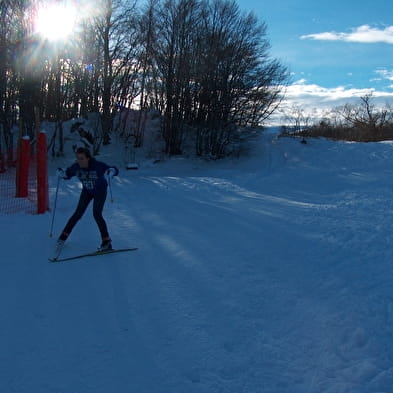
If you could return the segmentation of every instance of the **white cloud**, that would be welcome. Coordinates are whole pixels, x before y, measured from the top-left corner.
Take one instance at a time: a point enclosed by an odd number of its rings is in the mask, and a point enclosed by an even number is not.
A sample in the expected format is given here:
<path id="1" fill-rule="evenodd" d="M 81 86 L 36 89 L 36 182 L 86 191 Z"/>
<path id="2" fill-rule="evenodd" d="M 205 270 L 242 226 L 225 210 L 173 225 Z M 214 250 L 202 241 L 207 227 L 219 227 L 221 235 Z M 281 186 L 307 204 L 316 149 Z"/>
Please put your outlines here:
<path id="1" fill-rule="evenodd" d="M 285 123 L 285 117 L 291 114 L 294 108 L 300 108 L 305 115 L 309 117 L 311 121 L 316 121 L 328 115 L 331 109 L 348 104 L 352 104 L 356 105 L 360 103 L 360 98 L 372 93 L 373 103 L 377 106 L 384 106 L 388 103 L 393 104 L 393 92 L 380 91 L 374 88 L 363 89 L 340 86 L 329 88 L 323 87 L 316 84 L 309 84 L 306 79 L 300 79 L 287 87 L 285 97 L 280 106 L 279 110 L 271 118 L 268 123 L 272 125 L 280 125 Z"/>
<path id="2" fill-rule="evenodd" d="M 344 86 L 340 86 L 328 88 L 314 84 L 307 83 L 307 80 L 301 79 L 288 86 L 285 96 L 284 102 L 285 106 L 292 105 L 294 104 L 300 106 L 311 109 L 313 108 L 328 109 L 349 103 L 355 103 L 359 101 L 359 98 L 371 94 L 374 100 L 382 105 L 389 101 L 393 101 L 393 92 L 380 91 L 374 88 L 356 88 Z"/>
<path id="3" fill-rule="evenodd" d="M 364 89 L 348 88 L 341 86 L 330 88 L 323 87 L 315 84 L 307 84 L 305 79 L 301 79 L 288 87 L 286 97 L 296 99 L 306 99 L 309 97 L 317 98 L 321 101 L 329 102 L 343 99 L 347 98 L 360 97 L 370 93 L 374 90 L 372 89 Z"/>
<path id="4" fill-rule="evenodd" d="M 383 80 L 383 79 L 387 79 L 388 80 L 393 81 L 393 70 L 381 69 L 379 69 L 374 72 L 379 75 L 379 78 Z"/>
<path id="5" fill-rule="evenodd" d="M 334 41 L 357 42 L 360 43 L 382 43 L 393 44 L 393 26 L 389 26 L 382 29 L 377 28 L 367 25 L 363 25 L 354 29 L 350 32 L 326 32 L 318 33 L 314 34 L 304 35 L 299 38 L 304 39 L 310 39 L 315 40 Z"/>

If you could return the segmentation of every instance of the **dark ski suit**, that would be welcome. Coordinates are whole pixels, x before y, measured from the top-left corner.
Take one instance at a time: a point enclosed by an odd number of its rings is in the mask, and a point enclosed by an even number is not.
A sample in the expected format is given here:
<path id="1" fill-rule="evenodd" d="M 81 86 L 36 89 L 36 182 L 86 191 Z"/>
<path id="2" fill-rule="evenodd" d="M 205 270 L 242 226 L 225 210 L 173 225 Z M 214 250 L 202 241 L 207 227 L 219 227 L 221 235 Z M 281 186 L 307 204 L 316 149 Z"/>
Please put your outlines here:
<path id="1" fill-rule="evenodd" d="M 59 239 L 65 240 L 71 232 L 86 210 L 92 199 L 93 201 L 93 215 L 98 227 L 103 240 L 109 239 L 109 235 L 106 223 L 102 215 L 102 213 L 107 194 L 107 188 L 108 184 L 105 175 L 106 171 L 112 167 L 115 171 L 115 176 L 117 176 L 119 172 L 118 168 L 113 166 L 109 166 L 105 163 L 98 161 L 91 157 L 89 160 L 89 164 L 88 168 L 82 168 L 76 163 L 66 169 L 64 179 L 69 179 L 75 176 L 81 181 L 83 186 L 79 201 L 75 211 L 68 221 Z"/>

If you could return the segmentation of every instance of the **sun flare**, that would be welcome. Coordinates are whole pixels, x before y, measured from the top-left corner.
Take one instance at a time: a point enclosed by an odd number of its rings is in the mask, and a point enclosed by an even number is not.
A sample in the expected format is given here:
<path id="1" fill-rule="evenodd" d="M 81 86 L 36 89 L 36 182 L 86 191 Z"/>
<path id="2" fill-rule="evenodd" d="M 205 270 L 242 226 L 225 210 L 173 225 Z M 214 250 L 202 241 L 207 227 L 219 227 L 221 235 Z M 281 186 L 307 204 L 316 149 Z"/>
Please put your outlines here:
<path id="1" fill-rule="evenodd" d="M 38 12 L 36 20 L 36 32 L 38 33 L 48 40 L 54 41 L 64 39 L 72 33 L 75 26 L 76 14 L 76 10 L 74 7 L 67 5 L 53 4 L 41 9 Z"/>

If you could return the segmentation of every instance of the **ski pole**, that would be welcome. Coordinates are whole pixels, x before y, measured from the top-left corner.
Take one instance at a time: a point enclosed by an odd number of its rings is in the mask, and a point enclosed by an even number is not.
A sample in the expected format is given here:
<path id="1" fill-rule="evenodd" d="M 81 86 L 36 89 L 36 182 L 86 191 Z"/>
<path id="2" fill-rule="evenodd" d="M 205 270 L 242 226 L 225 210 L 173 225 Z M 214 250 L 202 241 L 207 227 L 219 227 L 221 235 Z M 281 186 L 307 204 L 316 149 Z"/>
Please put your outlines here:
<path id="1" fill-rule="evenodd" d="M 114 201 L 112 193 L 111 180 L 111 176 L 108 176 L 108 182 L 110 194 L 111 202 L 112 204 Z"/>
<path id="2" fill-rule="evenodd" d="M 57 184 L 56 189 L 55 196 L 54 207 L 52 216 L 52 220 L 51 225 L 49 237 L 51 238 L 53 235 L 53 229 L 55 216 L 57 203 L 57 199 L 59 186 L 60 180 L 60 176 L 58 176 Z"/>

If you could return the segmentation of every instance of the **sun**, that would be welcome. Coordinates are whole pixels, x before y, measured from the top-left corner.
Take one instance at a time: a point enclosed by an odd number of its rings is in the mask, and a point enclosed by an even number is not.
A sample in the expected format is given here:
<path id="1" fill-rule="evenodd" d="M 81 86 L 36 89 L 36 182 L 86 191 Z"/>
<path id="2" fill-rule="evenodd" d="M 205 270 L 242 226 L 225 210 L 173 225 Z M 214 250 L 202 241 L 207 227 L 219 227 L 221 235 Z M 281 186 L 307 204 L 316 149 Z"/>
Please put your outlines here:
<path id="1" fill-rule="evenodd" d="M 53 41 L 64 39 L 72 33 L 75 27 L 76 16 L 76 8 L 70 5 L 63 5 L 58 3 L 56 4 L 52 4 L 42 8 L 38 11 L 36 19 L 36 32 L 48 40 Z"/>

